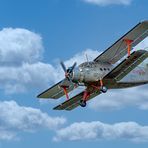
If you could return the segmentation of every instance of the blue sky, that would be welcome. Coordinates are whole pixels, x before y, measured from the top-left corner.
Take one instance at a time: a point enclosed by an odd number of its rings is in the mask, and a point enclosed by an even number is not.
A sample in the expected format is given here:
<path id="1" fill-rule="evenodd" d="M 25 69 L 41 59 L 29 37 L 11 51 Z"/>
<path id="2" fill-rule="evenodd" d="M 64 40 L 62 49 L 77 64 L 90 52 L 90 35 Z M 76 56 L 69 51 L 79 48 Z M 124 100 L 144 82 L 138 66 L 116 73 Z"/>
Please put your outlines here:
<path id="1" fill-rule="evenodd" d="M 79 64 L 85 60 L 84 54 L 87 53 L 90 60 L 94 58 L 101 52 L 140 21 L 148 19 L 147 12 L 148 1 L 144 0 L 62 0 L 12 0 L 0 0 L 0 46 L 0 91 L 0 147 L 4 148 L 13 147 L 17 148 L 34 147 L 82 147 L 102 147 L 106 148 L 111 147 L 133 147 L 137 148 L 142 147 L 147 147 L 148 141 L 148 122 L 147 118 L 148 110 L 148 101 L 147 86 L 123 90 L 113 90 L 92 100 L 85 109 L 79 108 L 71 112 L 60 111 L 53 111 L 52 108 L 64 100 L 64 98 L 57 101 L 51 100 L 41 101 L 36 98 L 36 95 L 56 82 L 61 80 L 64 76 L 63 72 L 59 64 L 59 60 L 65 61 L 66 65 L 70 65 L 76 60 Z M 147 47 L 148 41 L 141 44 Z"/>

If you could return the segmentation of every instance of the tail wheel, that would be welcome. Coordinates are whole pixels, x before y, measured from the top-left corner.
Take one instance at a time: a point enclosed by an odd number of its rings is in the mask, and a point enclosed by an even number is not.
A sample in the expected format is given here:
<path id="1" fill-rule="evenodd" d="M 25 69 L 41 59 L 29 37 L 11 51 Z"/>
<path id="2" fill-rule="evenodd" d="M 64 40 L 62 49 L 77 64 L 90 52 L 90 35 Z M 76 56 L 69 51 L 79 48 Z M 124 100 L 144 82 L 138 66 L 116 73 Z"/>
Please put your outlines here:
<path id="1" fill-rule="evenodd" d="M 86 101 L 82 100 L 80 100 L 80 103 L 79 103 L 81 107 L 86 107 L 87 104 Z"/>

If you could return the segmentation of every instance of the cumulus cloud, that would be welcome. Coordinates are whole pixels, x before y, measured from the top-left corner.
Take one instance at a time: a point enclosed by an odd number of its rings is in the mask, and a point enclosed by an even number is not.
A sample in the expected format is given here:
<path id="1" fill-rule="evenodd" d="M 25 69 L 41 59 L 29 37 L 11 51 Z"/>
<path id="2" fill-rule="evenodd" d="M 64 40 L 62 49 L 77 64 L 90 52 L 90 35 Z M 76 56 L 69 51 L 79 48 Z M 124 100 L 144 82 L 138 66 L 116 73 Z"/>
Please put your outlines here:
<path id="1" fill-rule="evenodd" d="M 144 87 L 134 87 L 136 88 L 131 88 L 119 90 L 111 90 L 106 93 L 107 94 L 102 94 L 98 96 L 92 100 L 91 100 L 89 104 L 88 103 L 89 108 L 96 110 L 105 110 L 107 111 L 112 110 L 116 110 L 121 109 L 127 107 L 136 107 L 143 110 L 147 110 L 148 108 L 148 96 L 147 89 Z"/>
<path id="2" fill-rule="evenodd" d="M 63 71 L 60 66 L 59 61 L 55 62 L 54 65 L 48 64 L 49 63 L 44 63 L 41 61 L 43 56 L 44 46 L 43 48 L 42 38 L 39 34 L 32 32 L 26 29 L 18 28 L 5 28 L 0 31 L 0 76 L 1 74 L 0 81 L 0 89 L 2 89 L 7 93 L 18 93 L 27 91 L 29 89 L 41 89 L 49 87 L 49 85 L 58 81 L 59 81 L 64 78 L 64 74 Z M 85 56 L 86 51 L 90 60 L 98 53 L 97 51 L 87 50 L 77 54 L 69 60 L 65 61 L 65 63 L 67 67 L 72 65 L 76 60 L 78 65 L 79 64 L 84 61 L 86 61 Z"/>
<path id="3" fill-rule="evenodd" d="M 54 70 L 55 70 L 50 64 L 46 64 L 41 62 L 37 62 L 32 64 L 27 63 L 23 63 L 21 66 L 17 67 L 1 67 L 0 69 L 0 73 L 1 77 L 0 78 L 0 82 L 3 82 L 3 86 L 2 84 L 1 88 L 4 88 L 5 92 L 8 93 L 17 93 L 26 91 L 29 88 L 33 89 L 34 88 L 39 88 L 43 86 L 46 86 L 47 88 L 47 84 L 50 82 L 51 83 L 55 82 L 54 79 L 57 76 L 53 75 L 55 74 Z"/>
<path id="4" fill-rule="evenodd" d="M 38 34 L 30 31 L 26 29 L 18 28 L 5 28 L 0 31 L 0 45 L 1 43 L 0 52 L 0 89 L 4 90 L 7 93 L 16 93 L 25 92 L 25 91 L 34 89 L 37 90 L 41 90 L 46 89 L 50 85 L 59 81 L 64 78 L 64 73 L 59 63 L 59 61 L 57 61 L 53 64 L 47 63 L 42 62 L 43 53 L 44 49 L 42 41 L 42 37 Z M 64 61 L 67 67 L 71 66 L 74 62 L 77 62 L 77 66 L 83 62 L 87 60 L 85 56 L 87 52 L 89 61 L 93 60 L 97 56 L 101 53 L 100 52 L 95 50 L 88 49 L 79 53 L 78 53 L 69 59 L 65 61 Z M 148 42 L 146 41 L 145 41 L 141 44 L 146 46 Z"/>
<path id="5" fill-rule="evenodd" d="M 49 63 L 44 63 L 41 61 L 43 56 L 44 46 L 43 48 L 42 38 L 39 34 L 32 32 L 26 29 L 18 28 L 5 28 L 0 31 L 0 76 L 1 74 L 0 81 L 0 89 L 5 89 L 3 90 L 7 93 L 18 93 L 27 91 L 29 89 L 41 89 L 49 87 L 49 85 L 58 81 L 59 81 L 64 78 L 64 74 L 63 71 L 60 66 L 59 61 L 54 63 L 54 65 L 48 64 Z M 65 63 L 67 67 L 72 65 L 76 60 L 79 65 L 82 61 L 86 61 L 84 53 L 87 52 L 89 56 L 89 60 L 99 52 L 90 50 L 87 50 L 77 54 L 69 60 L 65 61 Z"/>
<path id="6" fill-rule="evenodd" d="M 11 131 L 8 131 L 4 129 L 0 129 L 0 141 L 3 140 L 9 140 L 16 139 L 16 133 Z"/>
<path id="7" fill-rule="evenodd" d="M 41 36 L 37 34 L 26 29 L 16 28 L 17 29 L 9 28 L 5 28 L 0 31 L 0 62 L 1 66 L 7 65 L 5 66 L 14 65 L 19 65 L 26 62 L 29 63 L 34 63 L 40 59 L 43 51 L 43 48 Z"/>
<path id="8" fill-rule="evenodd" d="M 102 139 L 107 140 L 124 139 L 136 142 L 148 142 L 148 126 L 144 126 L 140 125 L 135 122 L 124 122 L 113 124 L 106 124 L 99 121 L 95 121 L 91 122 L 84 122 L 74 123 L 67 127 L 59 130 L 56 132 L 56 136 L 52 139 L 55 141 L 68 140 L 72 141 L 77 140 L 100 140 Z"/>
<path id="9" fill-rule="evenodd" d="M 53 130 L 57 128 L 61 125 L 63 125 L 66 121 L 66 119 L 62 117 L 50 117 L 47 113 L 43 113 L 41 110 L 30 107 L 20 106 L 14 101 L 0 101 L 0 113 L 1 111 L 0 118 L 0 140 L 12 140 L 16 138 L 17 138 L 17 134 L 20 132 L 34 132 L 36 131 L 44 128 L 48 130 Z"/>
<path id="10" fill-rule="evenodd" d="M 85 2 L 97 5 L 101 6 L 114 5 L 130 5 L 132 1 L 133 0 L 82 0 Z"/>
<path id="11" fill-rule="evenodd" d="M 43 78 L 45 75 L 45 73 L 43 73 L 43 69 L 48 71 L 49 73 L 50 65 L 49 66 L 43 63 L 38 62 L 42 57 L 43 49 L 42 40 L 41 36 L 37 34 L 26 29 L 18 28 L 12 29 L 14 28 L 5 28 L 0 31 L 0 76 L 1 74 L 0 83 L 0 88 L 5 90 L 5 92 L 12 92 L 10 93 L 17 92 L 24 92 L 26 89 L 26 84 L 30 85 L 35 85 L 34 81 L 35 82 L 39 83 L 40 78 Z M 45 84 L 44 80 L 45 81 L 48 81 L 47 75 L 43 80 L 41 84 Z M 36 81 L 32 79 L 34 76 L 38 78 Z M 36 75 L 32 72 L 36 72 Z"/>
<path id="12" fill-rule="evenodd" d="M 1 74 L 0 81 L 0 89 L 2 89 L 7 93 L 15 93 L 24 92 L 28 90 L 29 89 L 34 89 L 32 88 L 39 89 L 44 87 L 48 87 L 50 83 L 54 83 L 56 80 L 57 76 L 55 71 L 56 69 L 50 64 L 45 63 L 41 62 L 43 56 L 44 46 L 43 48 L 42 37 L 38 34 L 30 31 L 26 29 L 18 28 L 5 28 L 0 31 L 0 76 Z"/>
<path id="13" fill-rule="evenodd" d="M 135 50 L 141 50 L 139 49 L 148 50 L 148 37 L 147 37 L 137 45 L 135 46 Z"/>

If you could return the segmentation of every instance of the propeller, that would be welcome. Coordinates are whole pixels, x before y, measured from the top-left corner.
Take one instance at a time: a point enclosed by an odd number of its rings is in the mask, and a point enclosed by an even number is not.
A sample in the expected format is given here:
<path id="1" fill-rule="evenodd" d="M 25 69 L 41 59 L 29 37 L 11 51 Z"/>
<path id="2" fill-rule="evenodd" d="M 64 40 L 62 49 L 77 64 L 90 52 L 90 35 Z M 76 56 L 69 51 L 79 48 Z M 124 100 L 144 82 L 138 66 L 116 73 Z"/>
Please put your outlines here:
<path id="1" fill-rule="evenodd" d="M 60 62 L 62 69 L 63 69 L 65 73 L 65 76 L 70 82 L 71 78 L 71 76 L 70 78 L 72 71 L 73 73 L 73 71 L 77 64 L 76 62 L 70 67 L 67 69 L 63 61 Z"/>

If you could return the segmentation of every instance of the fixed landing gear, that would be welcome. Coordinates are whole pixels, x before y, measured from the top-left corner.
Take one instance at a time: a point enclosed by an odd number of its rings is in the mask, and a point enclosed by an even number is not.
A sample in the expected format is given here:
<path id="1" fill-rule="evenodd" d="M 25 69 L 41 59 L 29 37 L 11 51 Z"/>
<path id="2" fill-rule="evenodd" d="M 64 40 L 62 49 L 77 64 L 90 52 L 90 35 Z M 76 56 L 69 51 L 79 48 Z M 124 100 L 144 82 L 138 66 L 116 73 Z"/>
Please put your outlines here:
<path id="1" fill-rule="evenodd" d="M 90 95 L 90 91 L 89 93 L 87 90 L 85 92 L 84 90 L 83 97 L 80 101 L 79 104 L 81 107 L 86 107 L 87 102 L 86 104 L 86 102 L 88 99 Z"/>
<path id="2" fill-rule="evenodd" d="M 92 85 L 93 88 L 97 90 L 101 93 L 106 93 L 108 89 L 106 88 L 108 87 L 102 86 L 104 85 L 97 87 L 99 86 Z"/>
<path id="3" fill-rule="evenodd" d="M 79 103 L 81 107 L 86 107 L 87 104 L 85 100 L 80 100 L 80 103 Z"/>
<path id="4" fill-rule="evenodd" d="M 100 90 L 102 93 L 106 93 L 108 89 L 106 88 L 108 87 L 102 86 L 101 86 Z"/>
<path id="5" fill-rule="evenodd" d="M 100 92 L 105 93 L 107 92 L 107 87 L 104 86 L 103 83 L 102 79 L 100 79 Z"/>

